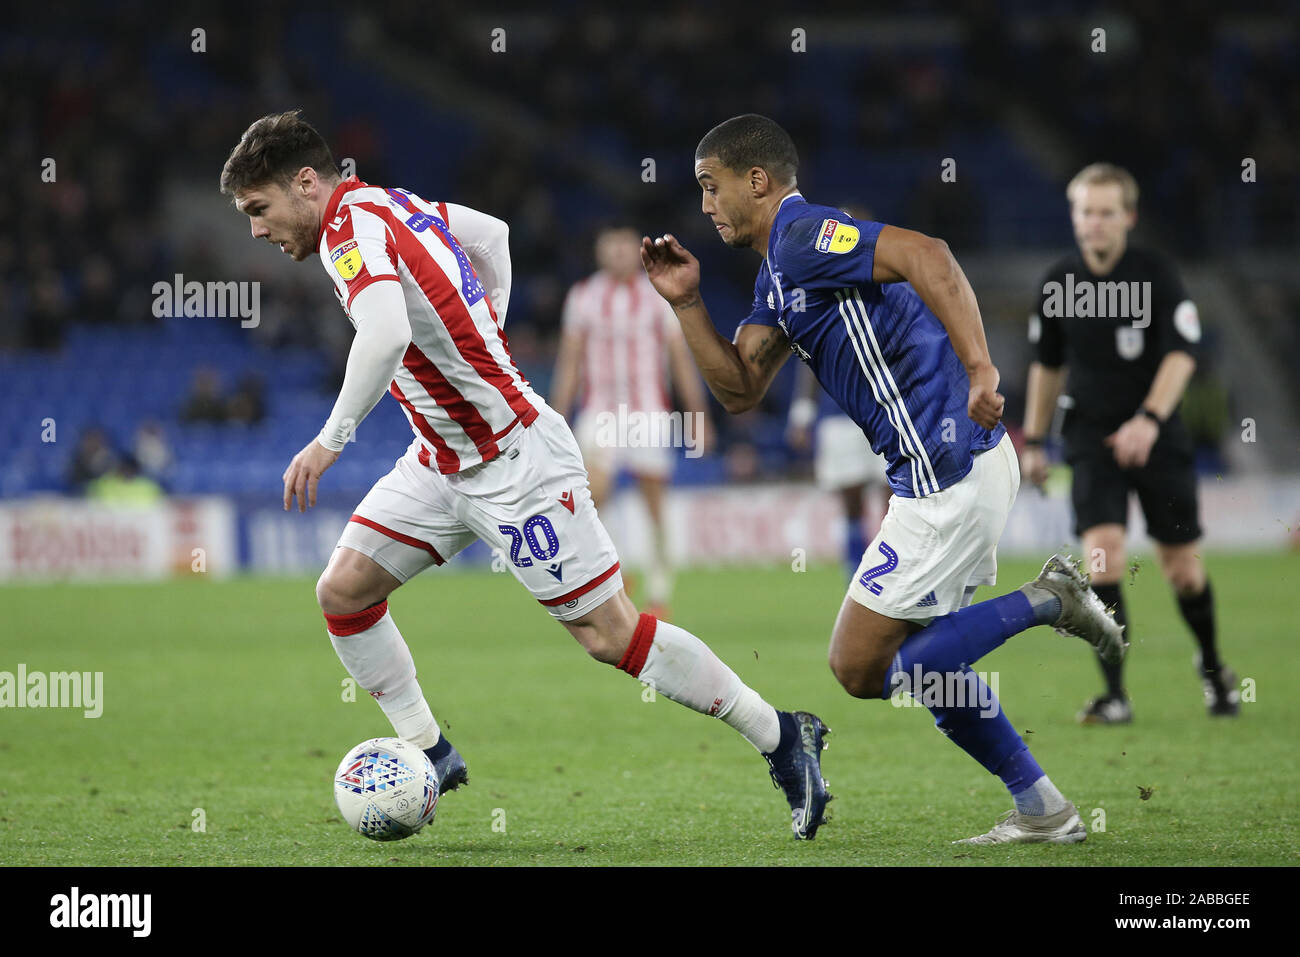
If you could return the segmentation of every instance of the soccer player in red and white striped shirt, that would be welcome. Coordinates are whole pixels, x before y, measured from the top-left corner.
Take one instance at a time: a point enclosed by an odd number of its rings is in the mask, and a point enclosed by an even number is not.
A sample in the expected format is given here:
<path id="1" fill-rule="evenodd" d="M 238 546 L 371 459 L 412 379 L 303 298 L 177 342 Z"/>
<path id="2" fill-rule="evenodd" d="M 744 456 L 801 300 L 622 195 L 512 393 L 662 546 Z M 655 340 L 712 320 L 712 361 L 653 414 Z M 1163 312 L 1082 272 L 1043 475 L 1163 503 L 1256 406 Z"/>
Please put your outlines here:
<path id="1" fill-rule="evenodd" d="M 253 238 L 268 240 L 298 262 L 317 252 L 356 331 L 339 397 L 322 431 L 295 456 L 284 475 L 284 507 L 315 505 L 317 485 L 361 420 L 388 390 L 405 409 L 415 435 L 408 451 L 359 503 L 316 587 L 333 646 L 349 673 L 373 695 L 399 735 L 427 752 L 446 792 L 468 781 L 465 762 L 443 735 L 421 690 L 411 654 L 388 609 L 388 596 L 413 575 L 449 559 L 477 538 L 509 554 L 512 573 L 594 658 L 626 670 L 669 698 L 732 725 L 763 754 L 790 804 L 795 837 L 813 838 L 829 799 L 818 763 L 825 725 L 809 712 L 778 712 L 745 684 L 692 633 L 637 611 L 623 590 L 617 556 L 592 502 L 581 456 L 566 422 L 531 389 L 511 359 L 503 327 L 511 283 L 506 223 L 466 207 L 425 201 L 411 192 L 341 179 L 328 147 L 317 132 L 294 112 L 264 116 L 247 129 L 224 166 L 220 187 L 250 219 Z"/>
<path id="2" fill-rule="evenodd" d="M 626 470 L 635 476 L 651 521 L 652 547 L 646 583 L 648 612 L 664 618 L 671 593 L 671 572 L 663 505 L 665 487 L 671 477 L 674 461 L 673 442 L 681 440 L 694 450 L 709 444 L 711 429 L 703 386 L 689 354 L 674 314 L 650 283 L 640 263 L 640 233 L 627 227 L 610 227 L 598 232 L 594 251 L 599 271 L 573 285 L 564 303 L 561 339 L 549 404 L 572 423 L 587 468 L 592 496 L 598 509 L 603 509 L 619 471 Z M 666 426 L 671 412 L 667 387 L 670 365 L 673 380 L 687 409 L 680 432 Z M 570 414 L 580 391 L 583 397 L 575 421 Z"/>

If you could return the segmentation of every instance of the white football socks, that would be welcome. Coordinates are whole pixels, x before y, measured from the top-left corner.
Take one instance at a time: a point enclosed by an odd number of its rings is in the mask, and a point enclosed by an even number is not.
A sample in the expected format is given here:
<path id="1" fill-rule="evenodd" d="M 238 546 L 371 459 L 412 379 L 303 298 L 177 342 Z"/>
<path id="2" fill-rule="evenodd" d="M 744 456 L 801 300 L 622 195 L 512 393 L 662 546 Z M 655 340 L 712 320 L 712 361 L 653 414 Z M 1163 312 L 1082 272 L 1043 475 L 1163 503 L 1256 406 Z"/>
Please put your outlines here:
<path id="1" fill-rule="evenodd" d="M 666 607 L 670 601 L 672 586 L 672 569 L 668 553 L 667 538 L 665 531 L 660 527 L 654 527 L 652 531 L 652 548 L 650 560 L 647 567 L 646 584 L 646 600 L 651 606 Z"/>
<path id="2" fill-rule="evenodd" d="M 666 697 L 698 712 L 717 717 L 743 735 L 760 752 L 771 753 L 780 743 L 780 725 L 775 709 L 750 688 L 697 637 L 675 625 L 642 615 L 626 655 L 619 665 Z M 354 615 L 326 615 L 332 644 L 348 673 L 373 696 L 391 722 L 396 734 L 424 750 L 436 745 L 441 733 L 416 678 L 414 661 L 384 602 Z"/>
<path id="3" fill-rule="evenodd" d="M 750 688 L 697 637 L 677 626 L 642 614 L 628 651 L 619 666 L 654 688 L 656 692 L 698 712 L 717 717 L 735 729 L 761 752 L 767 753 L 775 750 L 780 740 L 780 728 L 776 710 Z"/>
<path id="4" fill-rule="evenodd" d="M 1056 814 L 1065 808 L 1068 802 L 1045 773 L 1031 786 L 1013 797 L 1016 810 L 1025 815 L 1040 816 Z"/>
<path id="5" fill-rule="evenodd" d="M 416 670 L 410 651 L 387 610 L 387 601 L 352 615 L 326 615 L 331 642 L 343 665 L 360 686 L 372 695 L 392 724 L 396 735 L 425 750 L 435 745 L 440 737 L 440 729 L 424 697 L 416 676 Z"/>

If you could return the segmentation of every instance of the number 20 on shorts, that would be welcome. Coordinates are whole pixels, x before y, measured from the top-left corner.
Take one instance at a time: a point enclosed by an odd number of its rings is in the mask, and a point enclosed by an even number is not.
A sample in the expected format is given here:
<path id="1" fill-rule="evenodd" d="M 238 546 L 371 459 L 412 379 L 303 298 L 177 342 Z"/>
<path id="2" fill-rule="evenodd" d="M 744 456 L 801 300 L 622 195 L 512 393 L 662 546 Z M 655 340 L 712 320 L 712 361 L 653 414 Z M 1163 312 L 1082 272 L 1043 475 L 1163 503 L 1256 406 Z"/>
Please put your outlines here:
<path id="1" fill-rule="evenodd" d="M 540 562 L 548 561 L 559 552 L 558 538 L 550 521 L 545 515 L 538 514 L 531 517 L 523 525 L 522 530 L 511 525 L 501 523 L 498 527 L 502 534 L 510 539 L 510 560 L 517 567 L 523 568 L 531 566 L 534 559 Z M 521 555 L 522 547 L 525 542 L 533 558 Z"/>

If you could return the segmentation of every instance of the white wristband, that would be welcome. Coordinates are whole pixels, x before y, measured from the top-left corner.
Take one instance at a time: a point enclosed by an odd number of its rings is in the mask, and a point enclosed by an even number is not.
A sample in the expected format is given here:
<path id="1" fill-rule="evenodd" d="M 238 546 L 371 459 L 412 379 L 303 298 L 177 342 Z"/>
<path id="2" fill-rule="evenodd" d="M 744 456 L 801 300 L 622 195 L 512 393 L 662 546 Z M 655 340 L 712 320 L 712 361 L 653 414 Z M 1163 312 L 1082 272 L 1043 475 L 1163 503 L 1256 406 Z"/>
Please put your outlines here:
<path id="1" fill-rule="evenodd" d="M 316 441 L 330 451 L 341 452 L 344 446 L 353 436 L 356 428 L 350 424 L 331 428 L 331 423 L 327 422 L 317 437 Z"/>

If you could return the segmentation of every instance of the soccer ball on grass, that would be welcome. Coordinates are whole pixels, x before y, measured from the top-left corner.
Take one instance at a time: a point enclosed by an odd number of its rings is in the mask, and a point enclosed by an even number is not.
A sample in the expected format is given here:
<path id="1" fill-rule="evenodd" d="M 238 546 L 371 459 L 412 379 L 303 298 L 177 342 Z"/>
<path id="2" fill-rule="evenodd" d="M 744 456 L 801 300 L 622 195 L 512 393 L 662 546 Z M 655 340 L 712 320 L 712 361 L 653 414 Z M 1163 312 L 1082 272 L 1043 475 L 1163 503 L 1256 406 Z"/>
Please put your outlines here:
<path id="1" fill-rule="evenodd" d="M 334 777 L 334 793 L 337 806 L 348 825 L 367 838 L 378 841 L 392 841 L 411 837 L 434 818 L 438 798 L 439 782 L 433 765 L 422 751 L 408 742 L 394 737 L 380 737 L 364 741 L 348 752 L 339 765 Z"/>

